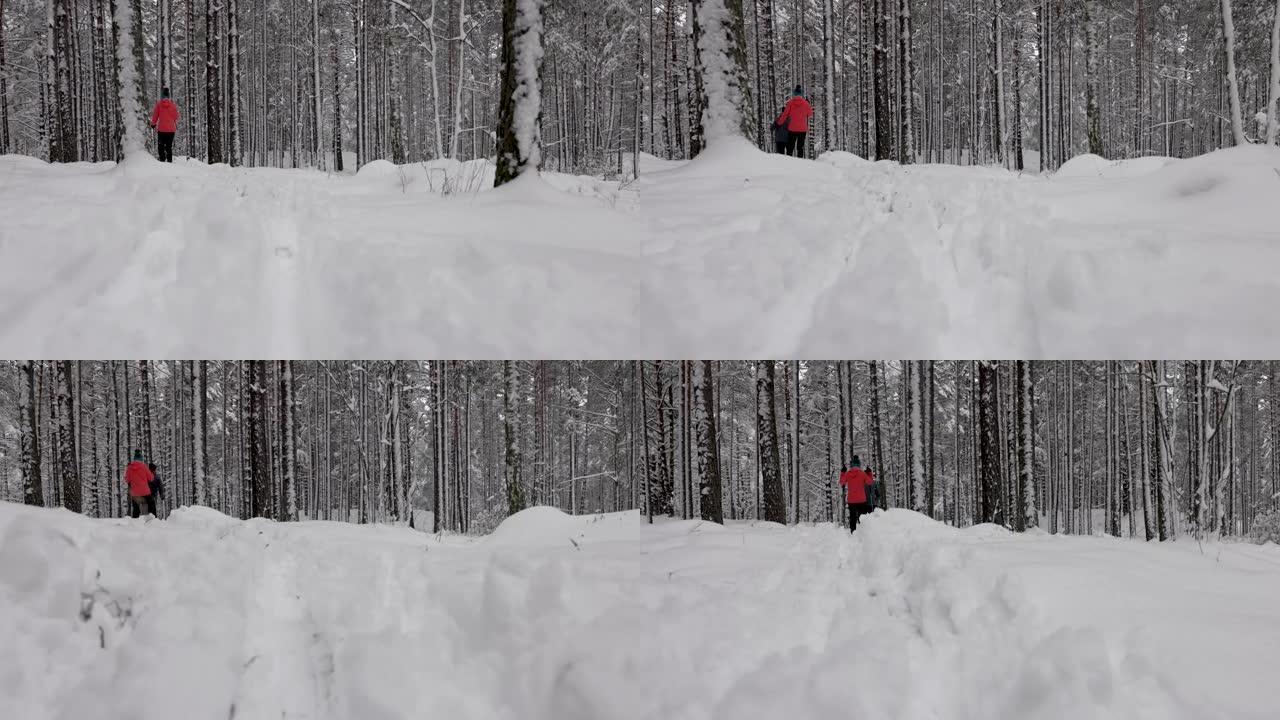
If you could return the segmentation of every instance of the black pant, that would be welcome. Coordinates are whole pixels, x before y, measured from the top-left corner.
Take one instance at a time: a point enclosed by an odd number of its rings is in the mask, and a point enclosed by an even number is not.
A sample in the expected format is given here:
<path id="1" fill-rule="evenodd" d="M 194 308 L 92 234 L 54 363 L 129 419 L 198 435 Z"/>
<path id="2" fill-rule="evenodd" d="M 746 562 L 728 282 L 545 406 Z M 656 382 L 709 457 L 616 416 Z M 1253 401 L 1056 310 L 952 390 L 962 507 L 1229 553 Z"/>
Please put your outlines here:
<path id="1" fill-rule="evenodd" d="M 175 133 L 171 132 L 158 132 L 158 161 L 172 163 L 173 161 L 173 148 Z"/>
<path id="2" fill-rule="evenodd" d="M 791 132 L 788 142 L 786 154 L 796 157 L 801 158 L 805 157 L 805 141 L 807 133 L 803 132 L 795 132 Z"/>
<path id="3" fill-rule="evenodd" d="M 849 515 L 849 520 L 851 532 L 855 531 L 857 527 L 859 519 L 862 515 L 870 514 L 873 510 L 873 506 L 869 503 L 848 503 Z"/>
<path id="4" fill-rule="evenodd" d="M 787 154 L 788 150 L 789 141 L 784 142 L 775 142 L 776 152 L 778 154 Z"/>
<path id="5" fill-rule="evenodd" d="M 130 517 L 135 519 L 140 517 L 141 514 L 148 513 L 154 516 L 158 517 L 156 506 L 156 499 L 154 494 L 143 497 L 130 497 Z"/>

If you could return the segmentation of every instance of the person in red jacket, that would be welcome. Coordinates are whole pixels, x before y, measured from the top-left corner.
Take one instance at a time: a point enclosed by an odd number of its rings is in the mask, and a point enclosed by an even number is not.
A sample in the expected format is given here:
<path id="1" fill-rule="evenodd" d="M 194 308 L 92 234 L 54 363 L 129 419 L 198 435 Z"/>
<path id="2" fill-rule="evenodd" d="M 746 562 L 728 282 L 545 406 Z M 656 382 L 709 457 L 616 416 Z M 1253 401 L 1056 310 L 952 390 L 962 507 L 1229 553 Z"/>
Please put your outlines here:
<path id="1" fill-rule="evenodd" d="M 141 450 L 135 450 L 132 461 L 128 465 L 125 471 L 124 479 L 128 487 L 131 505 L 130 518 L 137 518 L 141 515 L 148 514 L 156 515 L 155 503 L 150 484 L 155 477 L 144 460 Z"/>
<path id="2" fill-rule="evenodd" d="M 813 115 L 813 107 L 803 96 L 802 86 L 796 86 L 793 96 L 787 103 L 782 113 L 775 122 L 775 127 L 787 129 L 788 135 L 786 154 L 796 157 L 805 157 L 805 142 L 809 126 L 809 122 Z"/>
<path id="3" fill-rule="evenodd" d="M 177 128 L 177 123 L 180 116 L 177 106 L 170 98 L 170 91 L 167 87 L 162 89 L 162 98 L 156 105 L 151 116 L 150 125 L 157 131 L 158 143 L 158 159 L 162 162 L 173 163 L 173 146 Z"/>
<path id="4" fill-rule="evenodd" d="M 839 484 L 844 488 L 849 511 L 850 532 L 856 531 L 860 516 L 873 512 L 874 506 L 870 497 L 875 481 L 874 477 L 869 471 L 862 468 L 859 457 L 855 455 L 849 468 L 842 468 Z"/>

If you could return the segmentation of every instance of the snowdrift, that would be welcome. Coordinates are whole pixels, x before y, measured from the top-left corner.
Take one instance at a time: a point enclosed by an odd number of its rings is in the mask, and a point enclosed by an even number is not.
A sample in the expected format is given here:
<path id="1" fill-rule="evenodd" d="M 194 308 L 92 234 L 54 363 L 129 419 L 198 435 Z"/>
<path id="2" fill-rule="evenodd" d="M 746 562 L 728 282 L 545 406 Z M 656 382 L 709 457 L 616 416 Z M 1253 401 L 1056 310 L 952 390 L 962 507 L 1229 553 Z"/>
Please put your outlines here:
<path id="1" fill-rule="evenodd" d="M 957 357 L 1280 356 L 1280 334 L 1259 332 L 1258 308 L 1270 306 L 1280 288 L 1273 198 L 1280 187 L 1280 150 L 1253 145 L 1172 163 L 1156 157 L 1118 163 L 1078 157 L 1051 178 L 987 168 L 871 162 L 832 152 L 814 162 L 761 153 L 744 143 L 722 142 L 687 164 L 642 158 L 641 177 L 625 183 L 551 173 L 493 191 L 491 162 L 371 163 L 354 174 L 157 163 L 145 157 L 124 164 L 51 166 L 28 158 L 0 157 L 0 355 L 78 358 L 85 347 L 100 356 L 147 357 L 648 357 Z"/>
<path id="2" fill-rule="evenodd" d="M 1151 544 L 1105 539 L 1016 535 L 987 526 L 956 531 L 907 511 L 878 512 L 853 536 L 839 528 L 668 521 L 647 525 L 637 512 L 575 517 L 545 507 L 525 510 L 479 541 L 388 527 L 234 520 L 200 507 L 176 511 L 168 521 L 90 520 L 71 513 L 0 505 L 0 702 L 0 716 L 34 720 L 93 717 L 104 720 L 448 717 L 541 720 L 877 717 L 923 718 L 1267 718 L 1273 705 L 1264 676 L 1280 660 L 1279 549 L 1237 545 Z"/>

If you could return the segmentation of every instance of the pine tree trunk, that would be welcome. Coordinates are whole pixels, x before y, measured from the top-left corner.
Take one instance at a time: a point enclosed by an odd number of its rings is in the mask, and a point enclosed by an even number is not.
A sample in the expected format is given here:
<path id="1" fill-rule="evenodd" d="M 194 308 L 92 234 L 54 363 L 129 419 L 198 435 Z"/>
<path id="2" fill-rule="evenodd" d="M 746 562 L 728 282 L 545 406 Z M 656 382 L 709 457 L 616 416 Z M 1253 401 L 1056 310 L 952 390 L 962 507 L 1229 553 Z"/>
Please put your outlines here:
<path id="1" fill-rule="evenodd" d="M 880 375 L 877 361 L 868 361 L 868 372 L 871 391 L 871 405 L 870 409 L 872 442 L 872 466 L 876 475 L 881 478 L 881 482 L 885 483 L 889 475 L 883 448 L 883 428 L 880 393 Z M 888 508 L 887 492 L 881 492 L 879 496 L 879 504 L 881 508 Z"/>
<path id="2" fill-rule="evenodd" d="M 543 0 L 503 0 L 501 62 L 501 81 L 497 135 L 497 150 L 495 186 L 499 187 L 518 178 L 528 172 L 536 173 L 540 166 L 541 74 L 543 12 Z"/>
<path id="3" fill-rule="evenodd" d="M 220 4 L 221 0 L 206 0 L 205 26 L 206 32 L 206 75 L 206 116 L 207 162 L 213 164 L 224 162 L 222 147 L 222 117 L 221 70 L 219 62 L 219 46 L 221 37 Z"/>
<path id="4" fill-rule="evenodd" d="M 775 369 L 773 361 L 762 361 L 760 365 L 762 370 L 757 379 L 756 407 L 757 423 L 757 441 L 760 457 L 761 483 L 764 506 L 763 520 L 786 524 L 786 501 L 781 477 L 774 387 Z"/>
<path id="5" fill-rule="evenodd" d="M 893 151 L 893 124 L 891 119 L 892 107 L 890 95 L 890 77 L 891 71 L 889 55 L 890 41 L 888 4 L 894 0 L 871 0 L 873 4 L 874 49 L 872 67 L 874 92 L 875 160 L 891 160 Z"/>
<path id="6" fill-rule="evenodd" d="M 1267 118 L 1266 143 L 1275 146 L 1280 140 L 1280 0 L 1277 0 L 1274 8 L 1270 44 L 1270 78 L 1266 111 Z M 0 76 L 3 76 L 3 37 L 0 31 Z M 0 118 L 0 132 L 7 136 L 7 128 L 3 124 L 3 118 Z M 0 78 L 0 99 L 4 96 L 4 81 Z M 4 140 L 0 136 L 0 152 L 3 152 Z M 0 100 L 0 106 L 4 103 Z M 4 108 L 0 108 L 2 114 Z"/>
<path id="7" fill-rule="evenodd" d="M 189 389 L 191 393 L 191 463 L 193 483 L 193 503 L 197 505 L 210 506 L 210 498 L 208 480 L 208 424 L 207 401 L 208 388 L 207 371 L 207 361 L 193 361 L 190 367 L 192 375 Z"/>
<path id="8" fill-rule="evenodd" d="M 899 104 L 900 113 L 899 122 L 899 137 L 900 141 L 898 158 L 901 163 L 906 164 L 914 163 L 916 155 L 914 87 L 914 62 L 912 52 L 912 20 L 909 0 L 899 0 L 899 89 L 900 93 Z"/>
<path id="9" fill-rule="evenodd" d="M 1015 365 L 1017 399 L 1016 404 L 1016 413 L 1019 478 L 1018 479 L 1018 517 L 1014 520 L 1017 530 L 1026 530 L 1037 526 L 1039 517 L 1034 470 L 1035 456 L 1035 439 L 1033 422 L 1034 382 L 1031 363 L 1027 361 L 1017 361 Z"/>
<path id="10" fill-rule="evenodd" d="M 77 421 L 73 408 L 73 363 L 69 361 L 57 361 L 56 366 L 56 376 L 55 380 L 58 465 L 60 469 L 59 478 L 62 493 L 62 506 L 73 512 L 81 513 L 82 501 L 79 469 L 75 455 L 75 428 Z"/>
<path id="11" fill-rule="evenodd" d="M 241 93 L 240 39 L 238 0 L 228 0 L 228 16 L 229 28 L 227 42 L 227 58 L 226 79 L 227 83 L 226 116 L 228 135 L 228 161 L 231 166 L 239 166 L 243 160 L 241 109 L 242 104 Z"/>
<path id="12" fill-rule="evenodd" d="M 249 446 L 249 479 L 251 496 L 250 515 L 254 517 L 273 517 L 273 499 L 270 448 L 267 435 L 268 412 L 267 403 L 268 382 L 266 361 L 248 361 L 248 392 L 247 431 Z"/>
<path id="13" fill-rule="evenodd" d="M 516 397 L 518 384 L 515 370 L 511 361 L 503 361 L 503 406 L 505 449 L 505 475 L 507 506 L 508 514 L 514 514 L 524 509 L 524 497 L 521 479 L 521 462 L 517 439 L 518 428 L 516 415 L 518 408 Z"/>
<path id="14" fill-rule="evenodd" d="M 23 479 L 23 502 L 28 505 L 41 506 L 45 503 L 41 473 L 38 414 L 39 396 L 37 384 L 37 362 L 29 360 L 20 362 L 20 376 L 18 380 L 19 397 L 18 402 L 19 420 L 22 424 L 21 430 L 19 462 Z"/>
<path id="15" fill-rule="evenodd" d="M 1226 79 L 1229 97 L 1230 118 L 1233 142 L 1234 146 L 1239 146 L 1249 144 L 1245 133 L 1242 115 L 1241 99 L 1236 66 L 1236 40 L 1231 0 L 1221 0 L 1221 13 L 1226 56 Z"/>
<path id="16" fill-rule="evenodd" d="M 706 521 L 724 523 L 719 451 L 719 433 L 714 393 L 714 373 L 712 361 L 701 361 L 697 380 L 699 409 L 697 427 L 698 456 L 699 498 L 701 518 Z"/>
<path id="17" fill-rule="evenodd" d="M 1005 524 L 1005 509 L 1000 504 L 1000 493 L 1002 473 L 999 463 L 1001 441 L 998 428 L 997 367 L 993 361 L 979 361 L 978 366 L 979 398 L 979 428 L 980 458 L 979 462 L 981 487 L 980 494 L 980 521 L 986 523 Z"/>

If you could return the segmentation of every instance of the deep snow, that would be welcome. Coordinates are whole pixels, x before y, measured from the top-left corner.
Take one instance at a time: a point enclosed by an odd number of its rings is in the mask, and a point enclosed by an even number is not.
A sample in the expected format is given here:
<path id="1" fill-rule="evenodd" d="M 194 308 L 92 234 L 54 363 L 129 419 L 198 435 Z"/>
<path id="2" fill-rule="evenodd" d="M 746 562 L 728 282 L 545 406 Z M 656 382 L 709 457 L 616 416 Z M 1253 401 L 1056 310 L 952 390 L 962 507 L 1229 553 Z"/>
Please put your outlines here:
<path id="1" fill-rule="evenodd" d="M 1113 539 L 1015 535 L 989 525 L 957 531 L 904 510 L 870 516 L 855 537 L 835 527 L 663 522 L 647 527 L 637 513 L 574 517 L 541 507 L 514 516 L 489 537 L 432 536 L 401 528 L 325 523 L 239 522 L 203 508 L 178 510 L 167 521 L 91 520 L 71 513 L 0 505 L 0 718 L 98 719 L 471 718 L 568 720 L 746 718 L 1194 719 L 1274 717 L 1269 681 L 1280 656 L 1280 549 L 1230 544 L 1153 544 Z"/>
<path id="2" fill-rule="evenodd" d="M 1274 199 L 1280 196 L 1280 149 L 1253 145 L 1186 160 L 1153 159 L 1116 163 L 1085 156 L 1048 178 L 990 168 L 872 163 L 838 152 L 811 162 L 760 153 L 727 141 L 687 165 L 644 158 L 640 181 L 623 183 L 552 174 L 493 192 L 491 164 L 442 162 L 402 167 L 379 161 L 352 175 L 179 163 L 165 167 L 143 156 L 124 164 L 52 166 L 26 157 L 0 156 L 0 356 L 157 358 L 306 357 L 596 358 L 601 357 L 1083 357 L 1280 355 L 1271 307 L 1280 289 L 1280 232 Z"/>

